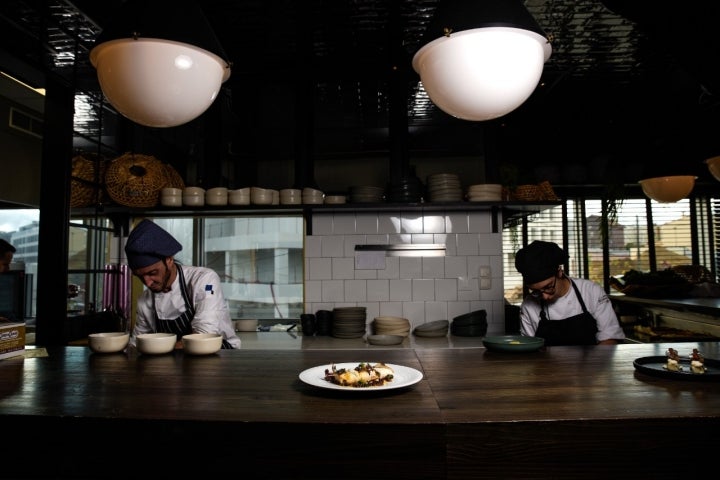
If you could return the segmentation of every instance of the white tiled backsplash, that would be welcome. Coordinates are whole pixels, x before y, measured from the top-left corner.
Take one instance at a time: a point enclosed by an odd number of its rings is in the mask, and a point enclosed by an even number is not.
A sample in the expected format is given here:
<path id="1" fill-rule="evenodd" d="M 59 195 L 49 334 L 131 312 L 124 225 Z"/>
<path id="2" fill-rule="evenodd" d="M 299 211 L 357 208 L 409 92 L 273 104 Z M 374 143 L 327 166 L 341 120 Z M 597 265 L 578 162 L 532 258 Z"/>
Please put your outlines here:
<path id="1" fill-rule="evenodd" d="M 313 213 L 311 234 L 305 238 L 305 309 L 307 313 L 347 306 L 366 306 L 368 323 L 380 315 L 399 316 L 409 319 L 413 327 L 430 321 L 453 318 L 464 313 L 484 309 L 487 313 L 489 335 L 503 334 L 505 330 L 502 255 L 502 233 L 492 233 L 493 212 L 435 212 L 424 215 L 413 213 Z M 356 268 L 356 245 L 382 245 L 387 244 L 446 244 L 445 257 L 420 257 L 388 256 L 384 258 L 384 268 Z M 490 276 L 480 279 L 481 271 Z"/>

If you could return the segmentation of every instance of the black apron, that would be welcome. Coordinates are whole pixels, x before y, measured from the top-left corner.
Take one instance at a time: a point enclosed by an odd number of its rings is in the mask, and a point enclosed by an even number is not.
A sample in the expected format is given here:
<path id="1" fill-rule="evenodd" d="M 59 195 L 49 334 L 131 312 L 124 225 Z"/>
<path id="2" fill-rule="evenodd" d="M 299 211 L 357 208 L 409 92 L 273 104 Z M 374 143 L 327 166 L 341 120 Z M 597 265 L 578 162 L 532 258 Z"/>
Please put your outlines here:
<path id="1" fill-rule="evenodd" d="M 153 311 L 155 312 L 156 330 L 162 333 L 172 333 L 176 334 L 178 341 L 185 335 L 193 333 L 192 328 L 192 321 L 195 314 L 195 310 L 188 296 L 187 287 L 181 265 L 176 263 L 179 280 L 179 287 L 186 309 L 180 316 L 175 319 L 166 320 L 158 318 L 155 308 L 155 295 L 153 292 Z M 232 345 L 223 338 L 222 349 L 233 349 Z"/>
<path id="2" fill-rule="evenodd" d="M 576 294 L 582 308 L 583 313 L 565 319 L 549 320 L 546 313 L 547 303 L 542 299 L 541 306 L 540 320 L 534 336 L 545 339 L 545 345 L 596 345 L 597 320 L 588 311 L 579 290 L 572 279 L 568 278 Z"/>

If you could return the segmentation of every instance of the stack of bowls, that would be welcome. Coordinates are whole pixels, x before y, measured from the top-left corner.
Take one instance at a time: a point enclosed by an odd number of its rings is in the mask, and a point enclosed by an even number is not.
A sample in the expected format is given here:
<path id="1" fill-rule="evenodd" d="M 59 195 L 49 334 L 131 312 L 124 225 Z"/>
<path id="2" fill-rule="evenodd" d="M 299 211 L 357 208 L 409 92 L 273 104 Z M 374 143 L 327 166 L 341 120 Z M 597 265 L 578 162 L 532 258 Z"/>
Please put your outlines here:
<path id="1" fill-rule="evenodd" d="M 224 187 L 216 187 L 208 189 L 205 193 L 205 204 L 213 206 L 223 206 L 227 205 L 228 201 L 228 189 Z"/>
<path id="2" fill-rule="evenodd" d="M 324 204 L 324 192 L 320 190 L 308 187 L 305 187 L 302 191 L 302 204 Z"/>
<path id="3" fill-rule="evenodd" d="M 436 320 L 420 325 L 414 329 L 414 335 L 421 337 L 443 337 L 447 335 L 449 328 L 449 320 Z"/>
<path id="4" fill-rule="evenodd" d="M 417 176 L 413 177 L 409 177 L 401 178 L 398 182 L 390 184 L 387 190 L 387 202 L 408 203 L 418 203 L 422 202 L 424 191 L 424 186 L 421 180 Z"/>
<path id="5" fill-rule="evenodd" d="M 475 185 L 471 185 L 467 191 L 467 199 L 474 202 L 479 201 L 500 201 L 502 198 L 502 185 L 498 184 L 479 184 Z"/>
<path id="6" fill-rule="evenodd" d="M 203 206 L 205 201 L 205 191 L 203 188 L 190 186 L 191 187 L 186 187 L 183 191 L 182 201 L 183 205 L 190 206 Z"/>
<path id="7" fill-rule="evenodd" d="M 236 189 L 228 192 L 228 203 L 231 205 L 250 205 L 250 187 L 246 187 L 244 188 Z"/>
<path id="8" fill-rule="evenodd" d="M 429 201 L 434 202 L 451 202 L 462 201 L 463 197 L 463 193 L 460 181 L 458 175 L 449 173 L 439 173 L 427 176 L 427 186 Z"/>
<path id="9" fill-rule="evenodd" d="M 171 187 L 166 187 L 161 190 L 161 195 L 160 199 L 161 205 L 171 207 L 177 207 L 182 206 L 183 202 L 183 190 L 179 188 Z"/>
<path id="10" fill-rule="evenodd" d="M 379 316 L 374 318 L 374 333 L 380 335 L 395 335 L 408 336 L 411 328 L 409 320 L 407 318 L 392 316 Z"/>
<path id="11" fill-rule="evenodd" d="M 250 190 L 250 199 L 252 204 L 259 205 L 271 205 L 273 202 L 273 194 L 272 190 L 253 186 Z"/>
<path id="12" fill-rule="evenodd" d="M 333 318 L 331 330 L 331 336 L 338 338 L 356 338 L 363 337 L 366 332 L 366 307 L 338 307 L 333 309 Z"/>
<path id="13" fill-rule="evenodd" d="M 324 201 L 325 204 L 345 204 L 346 202 L 346 196 L 344 195 L 326 195 Z"/>
<path id="14" fill-rule="evenodd" d="M 451 325 L 451 331 L 452 335 L 470 337 L 484 336 L 487 332 L 488 325 L 487 320 L 487 314 L 485 310 L 478 310 L 455 317 Z"/>
<path id="15" fill-rule="evenodd" d="M 302 189 L 283 189 L 279 191 L 280 199 L 280 204 L 287 205 L 294 205 L 302 203 Z"/>
<path id="16" fill-rule="evenodd" d="M 380 203 L 384 201 L 384 196 L 385 192 L 383 188 L 372 186 L 352 186 L 350 189 L 350 200 L 354 203 Z"/>

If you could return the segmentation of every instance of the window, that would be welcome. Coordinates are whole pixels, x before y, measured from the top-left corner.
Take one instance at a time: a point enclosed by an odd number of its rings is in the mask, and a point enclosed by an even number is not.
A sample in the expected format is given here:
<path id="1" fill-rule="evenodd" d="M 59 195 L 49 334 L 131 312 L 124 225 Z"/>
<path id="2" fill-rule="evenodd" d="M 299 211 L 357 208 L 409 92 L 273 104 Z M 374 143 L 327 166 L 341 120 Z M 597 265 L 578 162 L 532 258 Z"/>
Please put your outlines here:
<path id="1" fill-rule="evenodd" d="M 227 298 L 232 318 L 284 319 L 297 318 L 304 312 L 303 284 L 304 272 L 303 262 L 304 220 L 302 216 L 233 216 L 227 217 L 190 218 L 153 218 L 155 222 L 170 232 L 183 245 L 183 249 L 176 257 L 181 263 L 210 267 L 221 276 L 223 292 Z"/>
<path id="2" fill-rule="evenodd" d="M 570 259 L 565 271 L 571 276 L 591 279 L 609 290 L 609 278 L 621 276 L 630 269 L 644 272 L 657 271 L 682 265 L 701 265 L 714 273 L 717 269 L 715 263 L 715 241 L 711 233 L 717 230 L 713 220 L 717 215 L 717 203 L 712 203 L 714 214 L 710 215 L 710 201 L 703 199 L 684 199 L 675 203 L 660 203 L 642 198 L 630 198 L 622 201 L 617 208 L 615 221 L 606 228 L 603 224 L 607 214 L 600 199 L 568 199 L 563 204 L 525 218 L 503 230 L 505 299 L 512 304 L 519 304 L 523 297 L 522 277 L 514 267 L 515 251 L 534 240 L 552 241 L 567 249 Z"/>

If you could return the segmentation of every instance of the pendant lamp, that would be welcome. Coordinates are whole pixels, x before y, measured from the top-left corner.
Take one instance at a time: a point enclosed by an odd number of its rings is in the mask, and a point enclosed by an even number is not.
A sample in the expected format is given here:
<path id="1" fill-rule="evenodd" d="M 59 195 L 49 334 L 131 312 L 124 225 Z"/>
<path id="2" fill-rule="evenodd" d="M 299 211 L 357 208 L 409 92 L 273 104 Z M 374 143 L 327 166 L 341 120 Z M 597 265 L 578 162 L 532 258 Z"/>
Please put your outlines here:
<path id="1" fill-rule="evenodd" d="M 527 100 L 539 83 L 545 62 L 550 58 L 552 48 L 546 35 L 526 8 L 521 0 L 441 0 L 425 35 L 426 43 L 414 55 L 412 63 L 430 99 L 438 108 L 451 115 L 464 120 L 481 121 L 497 118 L 511 112 Z"/>
<path id="2" fill-rule="evenodd" d="M 127 0 L 119 9 L 112 24 L 102 31 L 90 53 L 90 61 L 96 69 L 101 89 L 108 101 L 120 114 L 141 125 L 152 127 L 172 127 L 186 123 L 198 117 L 207 110 L 219 93 L 221 86 L 230 76 L 230 65 L 210 25 L 197 3 L 186 0 Z"/>

